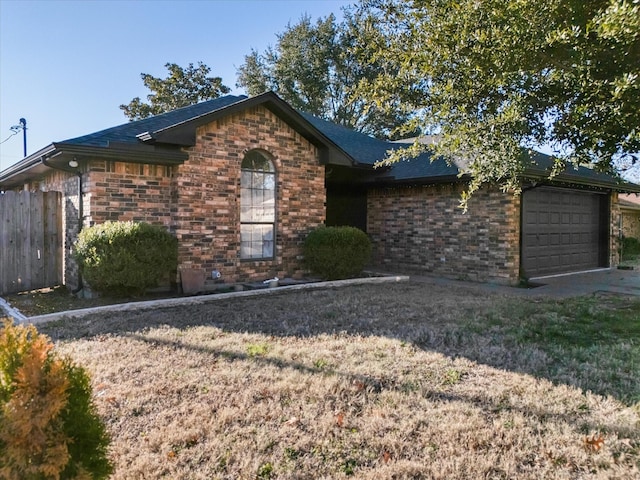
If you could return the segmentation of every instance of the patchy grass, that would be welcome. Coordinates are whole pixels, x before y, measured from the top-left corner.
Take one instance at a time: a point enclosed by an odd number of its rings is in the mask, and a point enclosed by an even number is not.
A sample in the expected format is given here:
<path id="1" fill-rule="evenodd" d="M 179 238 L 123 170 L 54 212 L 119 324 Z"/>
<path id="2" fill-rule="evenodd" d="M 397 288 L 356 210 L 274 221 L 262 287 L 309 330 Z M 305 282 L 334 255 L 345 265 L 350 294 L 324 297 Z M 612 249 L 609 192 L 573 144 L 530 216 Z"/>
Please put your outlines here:
<path id="1" fill-rule="evenodd" d="M 12 306 L 27 317 L 65 311 L 136 301 L 143 301 L 174 296 L 177 294 L 164 292 L 162 293 L 147 293 L 146 295 L 137 297 L 127 296 L 120 297 L 102 296 L 94 298 L 78 298 L 74 295 L 66 288 L 62 286 L 58 286 L 51 288 L 47 288 L 6 295 L 2 297 Z"/>
<path id="2" fill-rule="evenodd" d="M 61 350 L 92 371 L 95 399 L 113 437 L 110 453 L 117 469 L 114 478 L 273 479 L 324 478 L 390 478 L 469 479 L 486 478 L 553 479 L 639 478 L 640 466 L 640 301 L 631 298 L 598 296 L 562 301 L 502 297 L 471 289 L 395 283 L 279 294 L 266 297 L 227 299 L 204 305 L 69 319 L 41 326 L 41 331 L 51 336 Z"/>
<path id="3" fill-rule="evenodd" d="M 619 264 L 620 267 L 623 267 L 636 269 L 640 269 L 640 254 L 636 255 L 628 255 L 624 257 L 623 258 Z"/>

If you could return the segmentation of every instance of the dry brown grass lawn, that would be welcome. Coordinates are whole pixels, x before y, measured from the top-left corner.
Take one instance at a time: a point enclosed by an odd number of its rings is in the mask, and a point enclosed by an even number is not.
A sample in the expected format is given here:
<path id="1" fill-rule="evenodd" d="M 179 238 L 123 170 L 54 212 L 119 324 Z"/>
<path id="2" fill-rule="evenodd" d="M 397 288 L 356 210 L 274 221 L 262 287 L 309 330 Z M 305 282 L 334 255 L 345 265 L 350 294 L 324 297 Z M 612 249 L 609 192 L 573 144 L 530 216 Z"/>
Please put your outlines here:
<path id="1" fill-rule="evenodd" d="M 117 467 L 114 478 L 255 479 L 361 478 L 366 479 L 543 479 L 640 478 L 640 301 L 611 297 L 581 299 L 562 302 L 508 298 L 477 291 L 416 284 L 396 284 L 307 291 L 252 298 L 229 299 L 198 306 L 96 316 L 41 325 L 40 330 L 54 338 L 58 348 L 91 371 L 96 402 L 112 436 L 111 456 Z M 614 333 L 597 336 L 606 327 Z"/>

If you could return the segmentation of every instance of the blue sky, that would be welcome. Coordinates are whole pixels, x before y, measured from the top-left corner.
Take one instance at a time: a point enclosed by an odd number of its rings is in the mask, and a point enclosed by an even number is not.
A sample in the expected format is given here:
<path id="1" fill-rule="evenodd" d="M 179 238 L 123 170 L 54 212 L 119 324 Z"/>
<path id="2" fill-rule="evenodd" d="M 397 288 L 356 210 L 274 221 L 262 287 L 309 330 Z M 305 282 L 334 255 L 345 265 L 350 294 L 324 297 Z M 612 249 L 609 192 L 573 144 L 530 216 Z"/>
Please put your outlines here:
<path id="1" fill-rule="evenodd" d="M 31 154 L 54 141 L 60 141 L 124 123 L 128 120 L 118 107 L 139 95 L 143 100 L 148 93 L 140 78 L 141 72 L 166 77 L 165 63 L 170 62 L 183 66 L 201 61 L 212 68 L 212 75 L 221 77 L 236 95 L 245 92 L 235 87 L 236 71 L 252 48 L 262 51 L 276 42 L 276 33 L 281 33 L 289 22 L 295 23 L 307 12 L 313 19 L 333 13 L 341 19 L 341 8 L 354 2 L 345 0 L 233 0 L 159 1 L 155 0 L 63 1 L 0 0 L 0 142 L 11 136 L 11 128 L 23 117 L 27 122 L 27 153 Z M 23 156 L 22 132 L 0 145 L 0 171 L 19 161 Z"/>

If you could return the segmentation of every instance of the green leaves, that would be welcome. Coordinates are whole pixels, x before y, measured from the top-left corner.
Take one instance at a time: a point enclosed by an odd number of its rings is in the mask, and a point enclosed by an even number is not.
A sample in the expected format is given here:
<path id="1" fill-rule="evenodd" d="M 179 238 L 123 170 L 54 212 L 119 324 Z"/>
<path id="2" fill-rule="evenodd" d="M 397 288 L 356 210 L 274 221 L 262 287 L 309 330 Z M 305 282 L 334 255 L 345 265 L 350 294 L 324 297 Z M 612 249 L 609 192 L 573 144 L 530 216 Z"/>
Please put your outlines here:
<path id="1" fill-rule="evenodd" d="M 369 55 L 370 60 L 390 65 L 394 75 L 381 70 L 375 79 L 360 83 L 360 93 L 380 108 L 387 109 L 399 104 L 414 112 L 423 133 L 438 133 L 442 140 L 430 148 L 456 162 L 462 159 L 473 178 L 469 193 L 483 183 L 494 182 L 517 192 L 526 159 L 521 149 L 551 145 L 562 162 L 585 163 L 604 171 L 612 171 L 611 160 L 623 154 L 639 155 L 640 143 L 637 127 L 640 123 L 640 2 L 603 0 L 591 2 L 556 0 L 462 0 L 455 2 L 440 0 L 405 2 L 394 0 L 365 0 L 357 15 L 370 18 L 377 28 L 361 33 L 376 50 Z"/>
<path id="2" fill-rule="evenodd" d="M 177 240 L 163 227 L 144 223 L 107 221 L 84 229 L 79 235 L 75 245 L 75 257 L 79 264 L 84 279 L 97 291 L 115 294 L 144 294 L 146 289 L 155 286 L 177 267 Z"/>
<path id="3" fill-rule="evenodd" d="M 169 72 L 169 76 L 163 79 L 145 73 L 141 73 L 143 83 L 152 93 L 147 96 L 148 103 L 142 102 L 139 97 L 135 97 L 129 104 L 120 105 L 120 108 L 130 120 L 136 120 L 163 113 L 179 108 L 195 104 L 202 101 L 218 98 L 223 94 L 229 93 L 230 89 L 222 83 L 221 77 L 208 77 L 211 68 L 199 61 L 196 68 L 191 62 L 186 69 L 174 63 L 166 63 L 165 67 Z"/>
<path id="4" fill-rule="evenodd" d="M 372 250 L 371 241 L 364 232 L 354 227 L 343 226 L 339 227 L 321 227 L 311 231 L 305 240 L 303 247 L 304 258 L 306 266 L 313 272 L 328 280 L 335 280 L 348 278 L 358 275 L 366 265 L 370 258 Z"/>
<path id="5" fill-rule="evenodd" d="M 382 138 L 393 136 L 395 128 L 410 117 L 400 108 L 390 108 L 383 110 L 362 100 L 355 92 L 359 82 L 375 78 L 379 70 L 393 73 L 375 59 L 369 59 L 374 52 L 368 42 L 371 37 L 363 37 L 361 32 L 372 29 L 369 19 L 361 18 L 347 11 L 343 22 L 338 23 L 333 15 L 313 21 L 309 16 L 304 16 L 295 24 L 288 24 L 284 32 L 277 34 L 277 43 L 263 52 L 252 51 L 238 70 L 237 86 L 245 89 L 249 95 L 257 95 L 271 89 L 295 108 L 353 129 Z"/>

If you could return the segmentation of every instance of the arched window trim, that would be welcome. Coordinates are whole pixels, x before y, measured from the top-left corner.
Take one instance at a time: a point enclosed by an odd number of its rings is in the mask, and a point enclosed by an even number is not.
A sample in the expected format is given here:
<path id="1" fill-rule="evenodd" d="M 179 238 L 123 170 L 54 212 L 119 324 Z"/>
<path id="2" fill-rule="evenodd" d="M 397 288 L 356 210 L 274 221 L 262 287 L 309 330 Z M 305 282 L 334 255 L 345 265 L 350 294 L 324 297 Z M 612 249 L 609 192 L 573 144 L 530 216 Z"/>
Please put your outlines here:
<path id="1" fill-rule="evenodd" d="M 275 251 L 276 231 L 275 227 L 276 215 L 276 174 L 275 167 L 270 155 L 263 150 L 255 149 L 246 153 L 241 163 L 240 236 L 240 260 L 269 260 L 275 258 Z"/>

